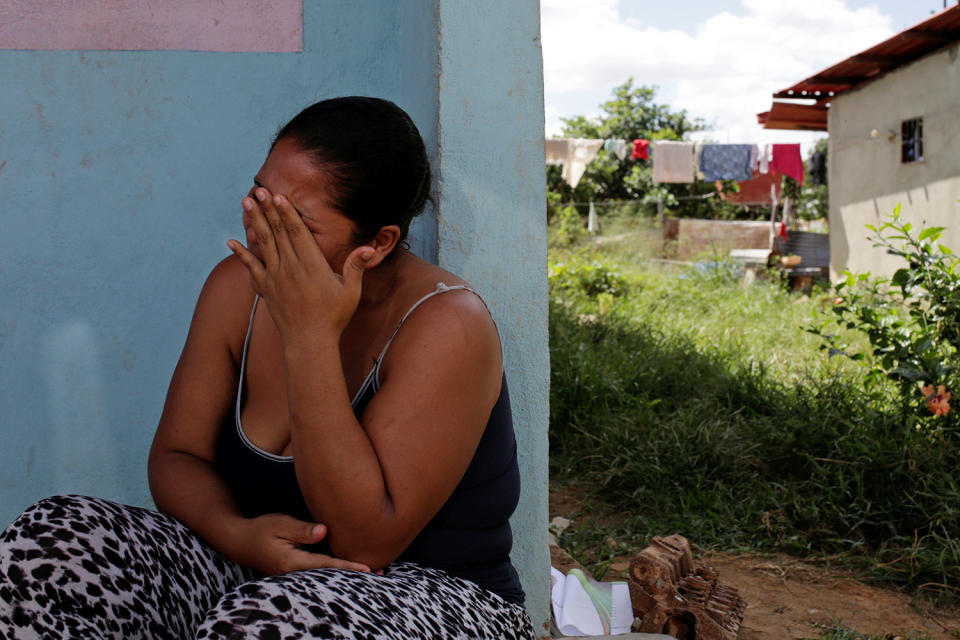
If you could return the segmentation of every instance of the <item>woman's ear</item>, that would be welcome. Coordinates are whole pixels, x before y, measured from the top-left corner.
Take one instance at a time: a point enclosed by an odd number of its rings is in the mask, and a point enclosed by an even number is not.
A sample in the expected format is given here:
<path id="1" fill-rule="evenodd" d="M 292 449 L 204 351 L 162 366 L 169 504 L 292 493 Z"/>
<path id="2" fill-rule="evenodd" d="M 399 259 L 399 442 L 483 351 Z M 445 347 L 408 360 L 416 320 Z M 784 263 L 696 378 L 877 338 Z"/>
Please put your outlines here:
<path id="1" fill-rule="evenodd" d="M 398 225 L 388 225 L 380 228 L 375 237 L 367 244 L 374 248 L 374 254 L 366 261 L 365 266 L 367 270 L 374 268 L 387 258 L 396 247 L 399 241 L 401 233 Z"/>

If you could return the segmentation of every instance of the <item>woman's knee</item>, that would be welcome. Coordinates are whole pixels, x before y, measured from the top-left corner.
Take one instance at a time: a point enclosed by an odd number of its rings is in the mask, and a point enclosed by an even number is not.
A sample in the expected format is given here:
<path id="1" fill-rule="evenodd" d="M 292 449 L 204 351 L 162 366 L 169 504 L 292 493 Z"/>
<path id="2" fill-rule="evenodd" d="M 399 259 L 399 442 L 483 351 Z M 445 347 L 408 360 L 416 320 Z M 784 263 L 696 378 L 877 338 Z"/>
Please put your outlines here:
<path id="1" fill-rule="evenodd" d="M 308 571 L 270 577 L 245 583 L 224 594 L 208 613 L 198 632 L 197 638 L 210 639 L 330 637 L 331 632 L 351 626 L 349 615 L 345 607 L 331 600 L 326 577 L 334 578 L 338 572 Z M 356 594 L 350 594 L 353 601 Z"/>
<path id="2" fill-rule="evenodd" d="M 92 596 L 100 587 L 99 583 L 109 586 L 103 576 L 110 571 L 109 567 L 122 569 L 127 563 L 120 551 L 125 536 L 118 519 L 111 511 L 116 505 L 103 500 L 75 495 L 59 495 L 40 500 L 22 513 L 0 536 L 0 579 L 10 583 L 19 581 L 31 589 L 43 591 L 47 584 L 61 585 L 60 591 L 71 592 L 86 588 Z M 110 579 L 120 581 L 120 571 L 113 571 L 116 575 Z"/>
<path id="3" fill-rule="evenodd" d="M 25 510 L 0 536 L 0 554 L 6 555 L 15 552 L 20 544 L 28 544 L 32 550 L 29 558 L 34 559 L 40 555 L 51 554 L 57 557 L 64 556 L 57 551 L 72 542 L 78 537 L 89 533 L 94 527 L 98 512 L 97 499 L 75 495 L 58 495 L 42 499 Z"/>
<path id="4" fill-rule="evenodd" d="M 42 610 L 50 605 L 50 601 L 56 594 L 44 588 L 53 579 L 57 578 L 69 583 L 78 577 L 72 561 L 75 556 L 70 553 L 68 541 L 76 534 L 66 525 L 75 509 L 76 500 L 71 496 L 54 496 L 40 501 L 28 508 L 0 534 L 0 609 L 11 616 L 13 625 L 24 626 L 33 621 L 34 614 L 27 610 L 38 608 Z"/>
<path id="5" fill-rule="evenodd" d="M 72 496 L 52 496 L 36 502 L 19 515 L 3 532 L 0 536 L 0 553 L 6 554 L 10 553 L 14 545 L 25 540 L 35 540 L 55 534 L 64 524 L 66 517 L 72 509 Z"/>

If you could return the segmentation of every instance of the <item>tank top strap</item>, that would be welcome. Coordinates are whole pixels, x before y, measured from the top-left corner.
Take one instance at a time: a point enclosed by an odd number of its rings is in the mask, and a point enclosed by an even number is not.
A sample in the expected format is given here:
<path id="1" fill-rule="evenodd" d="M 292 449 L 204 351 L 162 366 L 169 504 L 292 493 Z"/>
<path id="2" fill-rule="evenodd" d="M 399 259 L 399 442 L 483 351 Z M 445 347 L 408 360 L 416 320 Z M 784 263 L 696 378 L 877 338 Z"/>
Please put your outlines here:
<path id="1" fill-rule="evenodd" d="M 372 378 L 373 390 L 378 391 L 380 384 L 379 375 L 380 366 L 385 356 L 395 337 L 400 330 L 407 319 L 419 306 L 427 300 L 437 295 L 451 291 L 458 290 L 463 290 L 468 291 L 476 295 L 483 303 L 489 313 L 490 309 L 486 302 L 478 292 L 466 285 L 459 285 L 449 286 L 442 282 L 438 282 L 435 290 L 428 293 L 415 302 L 407 311 L 403 316 L 390 336 L 376 360 L 374 366 L 372 373 Z"/>
<path id="2" fill-rule="evenodd" d="M 253 326 L 254 319 L 260 296 L 256 293 L 250 313 L 248 325 L 243 345 L 236 402 L 235 407 L 236 421 L 239 426 L 240 423 L 240 409 L 242 402 L 242 397 L 244 386 L 246 365 Z"/>

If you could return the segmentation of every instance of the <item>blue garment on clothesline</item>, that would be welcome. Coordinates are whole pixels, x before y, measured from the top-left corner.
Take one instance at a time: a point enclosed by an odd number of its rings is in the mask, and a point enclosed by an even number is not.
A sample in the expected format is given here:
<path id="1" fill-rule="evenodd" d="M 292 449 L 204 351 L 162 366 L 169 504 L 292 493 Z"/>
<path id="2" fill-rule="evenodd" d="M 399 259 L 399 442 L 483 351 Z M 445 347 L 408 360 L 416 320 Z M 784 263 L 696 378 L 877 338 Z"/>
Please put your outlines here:
<path id="1" fill-rule="evenodd" d="M 703 144 L 700 161 L 700 171 L 704 174 L 704 181 L 727 180 L 734 180 L 741 181 L 751 179 L 750 160 L 750 153 L 751 145 L 745 144 Z"/>

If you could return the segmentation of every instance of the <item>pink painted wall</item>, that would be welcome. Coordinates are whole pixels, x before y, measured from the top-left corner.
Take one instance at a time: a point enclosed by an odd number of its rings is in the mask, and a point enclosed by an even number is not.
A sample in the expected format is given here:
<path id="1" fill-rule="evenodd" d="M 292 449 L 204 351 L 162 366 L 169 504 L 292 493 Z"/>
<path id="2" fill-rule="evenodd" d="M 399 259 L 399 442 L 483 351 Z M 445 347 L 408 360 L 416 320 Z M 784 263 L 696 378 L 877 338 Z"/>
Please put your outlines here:
<path id="1" fill-rule="evenodd" d="M 302 0 L 0 0 L 0 49 L 41 50 L 180 50 L 238 52 L 297 52 L 303 49 Z"/>

